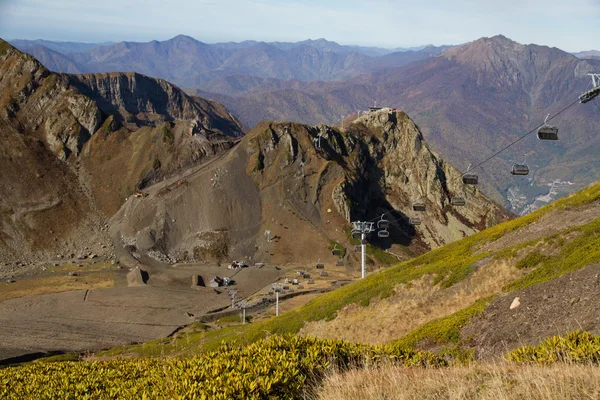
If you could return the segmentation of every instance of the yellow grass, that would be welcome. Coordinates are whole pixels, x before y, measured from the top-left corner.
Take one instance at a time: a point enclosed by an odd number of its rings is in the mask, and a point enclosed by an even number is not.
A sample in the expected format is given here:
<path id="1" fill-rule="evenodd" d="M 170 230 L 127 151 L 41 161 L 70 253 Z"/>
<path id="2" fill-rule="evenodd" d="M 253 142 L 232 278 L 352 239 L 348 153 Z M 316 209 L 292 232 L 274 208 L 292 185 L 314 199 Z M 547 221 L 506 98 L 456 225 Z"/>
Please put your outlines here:
<path id="1" fill-rule="evenodd" d="M 378 399 L 394 400 L 415 399 L 423 400 L 432 399 L 439 400 L 443 399 L 462 400 L 520 400 L 524 399 L 543 400 L 596 399 L 600 398 L 600 367 L 587 365 L 555 364 L 551 366 L 520 366 L 483 364 L 466 367 L 459 367 L 436 369 L 410 369 L 392 366 L 372 369 L 354 370 L 344 373 L 333 373 L 325 379 L 324 384 L 316 389 L 312 397 L 316 399 L 328 400 L 357 399 L 365 400 Z"/>
<path id="2" fill-rule="evenodd" d="M 69 291 L 114 287 L 114 277 L 112 272 L 100 272 L 77 277 L 63 276 L 54 276 L 21 280 L 13 283 L 0 283 L 0 301 L 27 296 L 49 294 Z"/>
<path id="3" fill-rule="evenodd" d="M 332 339 L 341 339 L 357 342 L 377 344 L 383 344 L 402 336 L 431 320 L 443 317 L 468 307 L 476 301 L 499 292 L 503 286 L 520 277 L 523 273 L 503 260 L 491 260 L 481 269 L 475 272 L 468 278 L 447 289 L 440 289 L 439 285 L 432 285 L 433 276 L 426 276 L 414 281 L 410 285 L 402 284 L 395 289 L 395 295 L 382 300 L 374 299 L 365 307 L 355 304 L 349 305 L 339 312 L 338 318 L 328 322 L 322 321 L 310 322 L 301 330 L 299 334 Z"/>

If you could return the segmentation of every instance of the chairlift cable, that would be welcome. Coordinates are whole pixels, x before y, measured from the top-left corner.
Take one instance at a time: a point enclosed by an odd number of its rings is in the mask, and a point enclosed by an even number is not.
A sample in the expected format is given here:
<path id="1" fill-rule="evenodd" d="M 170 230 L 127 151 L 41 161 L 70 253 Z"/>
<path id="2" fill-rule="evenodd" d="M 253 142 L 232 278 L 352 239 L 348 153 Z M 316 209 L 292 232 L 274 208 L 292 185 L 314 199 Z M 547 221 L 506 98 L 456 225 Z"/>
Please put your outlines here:
<path id="1" fill-rule="evenodd" d="M 531 134 L 537 131 L 543 124 L 537 126 L 533 129 L 528 132 L 507 145 L 476 165 L 471 167 L 470 170 L 473 170 L 481 166 L 512 146 Z M 555 114 L 547 118 L 545 122 L 550 121 L 564 112 L 579 102 L 579 98 Z M 465 174 L 460 175 L 464 176 Z"/>

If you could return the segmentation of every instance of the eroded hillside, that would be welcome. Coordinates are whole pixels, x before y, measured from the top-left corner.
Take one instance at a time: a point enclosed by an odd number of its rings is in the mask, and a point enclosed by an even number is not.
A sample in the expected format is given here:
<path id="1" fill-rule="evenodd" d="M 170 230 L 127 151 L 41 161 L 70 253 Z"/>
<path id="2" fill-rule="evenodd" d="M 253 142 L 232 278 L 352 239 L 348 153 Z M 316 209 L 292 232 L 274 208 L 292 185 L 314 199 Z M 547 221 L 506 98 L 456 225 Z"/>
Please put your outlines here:
<path id="1" fill-rule="evenodd" d="M 243 126 L 219 104 L 190 97 L 173 85 L 135 74 L 90 75 L 80 76 L 51 73 L 32 57 L 21 53 L 0 39 L 0 147 L 2 175 L 0 189 L 0 258 L 12 269 L 15 263 L 22 266 L 32 261 L 108 255 L 112 253 L 107 221 L 133 192 L 208 157 L 228 150 L 243 133 Z"/>

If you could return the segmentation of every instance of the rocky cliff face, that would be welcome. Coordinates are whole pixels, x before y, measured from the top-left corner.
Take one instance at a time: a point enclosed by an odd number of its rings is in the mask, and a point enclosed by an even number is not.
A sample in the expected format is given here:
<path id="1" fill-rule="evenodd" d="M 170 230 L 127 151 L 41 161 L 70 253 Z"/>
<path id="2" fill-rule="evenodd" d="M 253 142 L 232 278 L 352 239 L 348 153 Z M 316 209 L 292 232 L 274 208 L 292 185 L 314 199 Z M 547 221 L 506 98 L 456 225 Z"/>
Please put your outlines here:
<path id="1" fill-rule="evenodd" d="M 106 114 L 115 115 L 120 122 L 126 124 L 132 124 L 136 127 L 143 125 L 155 126 L 166 121 L 196 121 L 197 125 L 201 125 L 206 136 L 221 135 L 240 137 L 244 134 L 241 125 L 222 105 L 199 98 L 189 96 L 175 86 L 164 80 L 151 78 L 137 73 L 102 73 L 100 74 L 71 75 L 67 76 L 69 82 L 87 96 L 95 101 Z"/>
<path id="2" fill-rule="evenodd" d="M 208 157 L 222 153 L 231 147 L 243 133 L 243 126 L 219 104 L 188 96 L 171 84 L 136 74 L 111 74 L 78 76 L 51 73 L 32 57 L 22 53 L 0 40 L 0 166 L 0 261 L 46 259 L 87 253 L 110 254 L 107 220 L 133 192 Z"/>
<path id="3" fill-rule="evenodd" d="M 344 131 L 324 125 L 304 129 L 317 156 L 327 160 L 327 166 L 321 174 L 318 187 L 325 187 L 331 181 L 335 182 L 329 194 L 338 213 L 348 222 L 359 220 L 368 220 L 385 213 L 386 219 L 395 221 L 399 234 L 419 240 L 428 248 L 436 247 L 495 224 L 507 216 L 503 210 L 480 193 L 478 188 L 463 186 L 461 172 L 430 150 L 417 126 L 405 113 L 388 109 L 362 116 Z M 262 174 L 255 177 L 259 182 L 275 172 L 295 163 L 302 163 L 305 169 L 309 168 L 311 157 L 308 150 L 302 148 L 300 139 L 284 126 L 277 129 L 271 128 L 271 135 L 258 135 L 256 165 Z M 464 196 L 468 204 L 463 207 L 452 207 L 449 200 L 454 196 Z M 420 216 L 424 223 L 416 228 L 409 225 L 409 217 Z M 413 204 L 417 202 L 425 202 L 427 210 L 423 213 L 413 211 Z M 278 148 L 287 155 L 283 157 L 274 155 Z M 323 201 L 315 197 L 314 202 Z"/>
<path id="4" fill-rule="evenodd" d="M 360 118 L 346 130 L 324 125 L 313 127 L 297 124 L 265 121 L 259 124 L 233 149 L 219 159 L 187 172 L 183 180 L 170 180 L 148 187 L 149 197 L 129 199 L 112 220 L 112 233 L 117 243 L 139 258 L 145 255 L 164 261 L 191 261 L 245 259 L 280 264 L 309 265 L 320 260 L 332 266 L 340 259 L 330 251 L 334 243 L 348 251 L 342 262 L 350 268 L 358 268 L 359 264 L 349 232 L 352 220 L 378 220 L 382 214 L 391 222 L 390 237 L 384 239 L 372 234 L 368 242 L 390 253 L 384 258 L 374 259 L 373 263 L 383 265 L 417 254 L 471 234 L 506 218 L 505 213 L 476 189 L 463 187 L 460 172 L 429 149 L 418 128 L 404 112 L 385 110 Z M 467 203 L 464 207 L 450 207 L 450 197 L 464 196 Z M 425 201 L 427 211 L 418 213 L 411 208 L 416 201 Z M 420 226 L 412 226 L 408 219 L 418 215 L 423 220 Z"/>

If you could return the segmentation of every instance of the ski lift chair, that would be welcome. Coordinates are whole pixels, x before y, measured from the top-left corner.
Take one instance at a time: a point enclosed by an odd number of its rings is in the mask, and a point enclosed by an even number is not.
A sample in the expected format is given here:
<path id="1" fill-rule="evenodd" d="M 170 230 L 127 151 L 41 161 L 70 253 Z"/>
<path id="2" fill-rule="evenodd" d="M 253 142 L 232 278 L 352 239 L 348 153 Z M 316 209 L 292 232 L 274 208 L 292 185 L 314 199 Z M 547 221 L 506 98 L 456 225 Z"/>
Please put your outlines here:
<path id="1" fill-rule="evenodd" d="M 382 214 L 381 218 L 377 223 L 377 228 L 380 229 L 387 230 L 389 226 L 389 221 L 385 219 L 384 220 L 384 215 Z"/>
<path id="2" fill-rule="evenodd" d="M 467 167 L 467 171 L 462 177 L 463 183 L 469 185 L 477 185 L 478 183 L 478 176 L 475 174 L 469 173 L 471 167 L 470 163 L 468 169 Z"/>
<path id="3" fill-rule="evenodd" d="M 390 235 L 388 230 L 381 230 L 379 231 L 378 232 L 378 237 L 381 238 L 386 238 Z"/>
<path id="4" fill-rule="evenodd" d="M 426 205 L 424 201 L 418 201 L 413 204 L 413 210 L 418 212 L 422 212 L 426 211 Z"/>
<path id="5" fill-rule="evenodd" d="M 547 124 L 547 120 L 549 116 L 549 113 L 544 121 L 544 125 L 538 129 L 538 139 L 543 140 L 558 140 L 558 127 L 549 125 Z"/>
<path id="6" fill-rule="evenodd" d="M 456 206 L 464 206 L 466 205 L 466 201 L 465 197 L 461 196 L 456 196 L 452 198 L 451 199 L 451 205 Z"/>
<path id="7" fill-rule="evenodd" d="M 420 225 L 422 222 L 420 217 L 416 216 L 415 217 L 411 217 L 409 220 L 410 225 L 417 226 L 415 225 Z"/>
<path id="8" fill-rule="evenodd" d="M 529 173 L 529 167 L 525 164 L 514 164 L 512 167 L 511 174 L 514 175 L 528 175 Z"/>
<path id="9" fill-rule="evenodd" d="M 340 256 L 341 254 L 341 248 L 340 250 L 337 246 L 337 244 L 335 244 L 333 249 L 332 250 L 332 255 L 336 256 Z"/>

